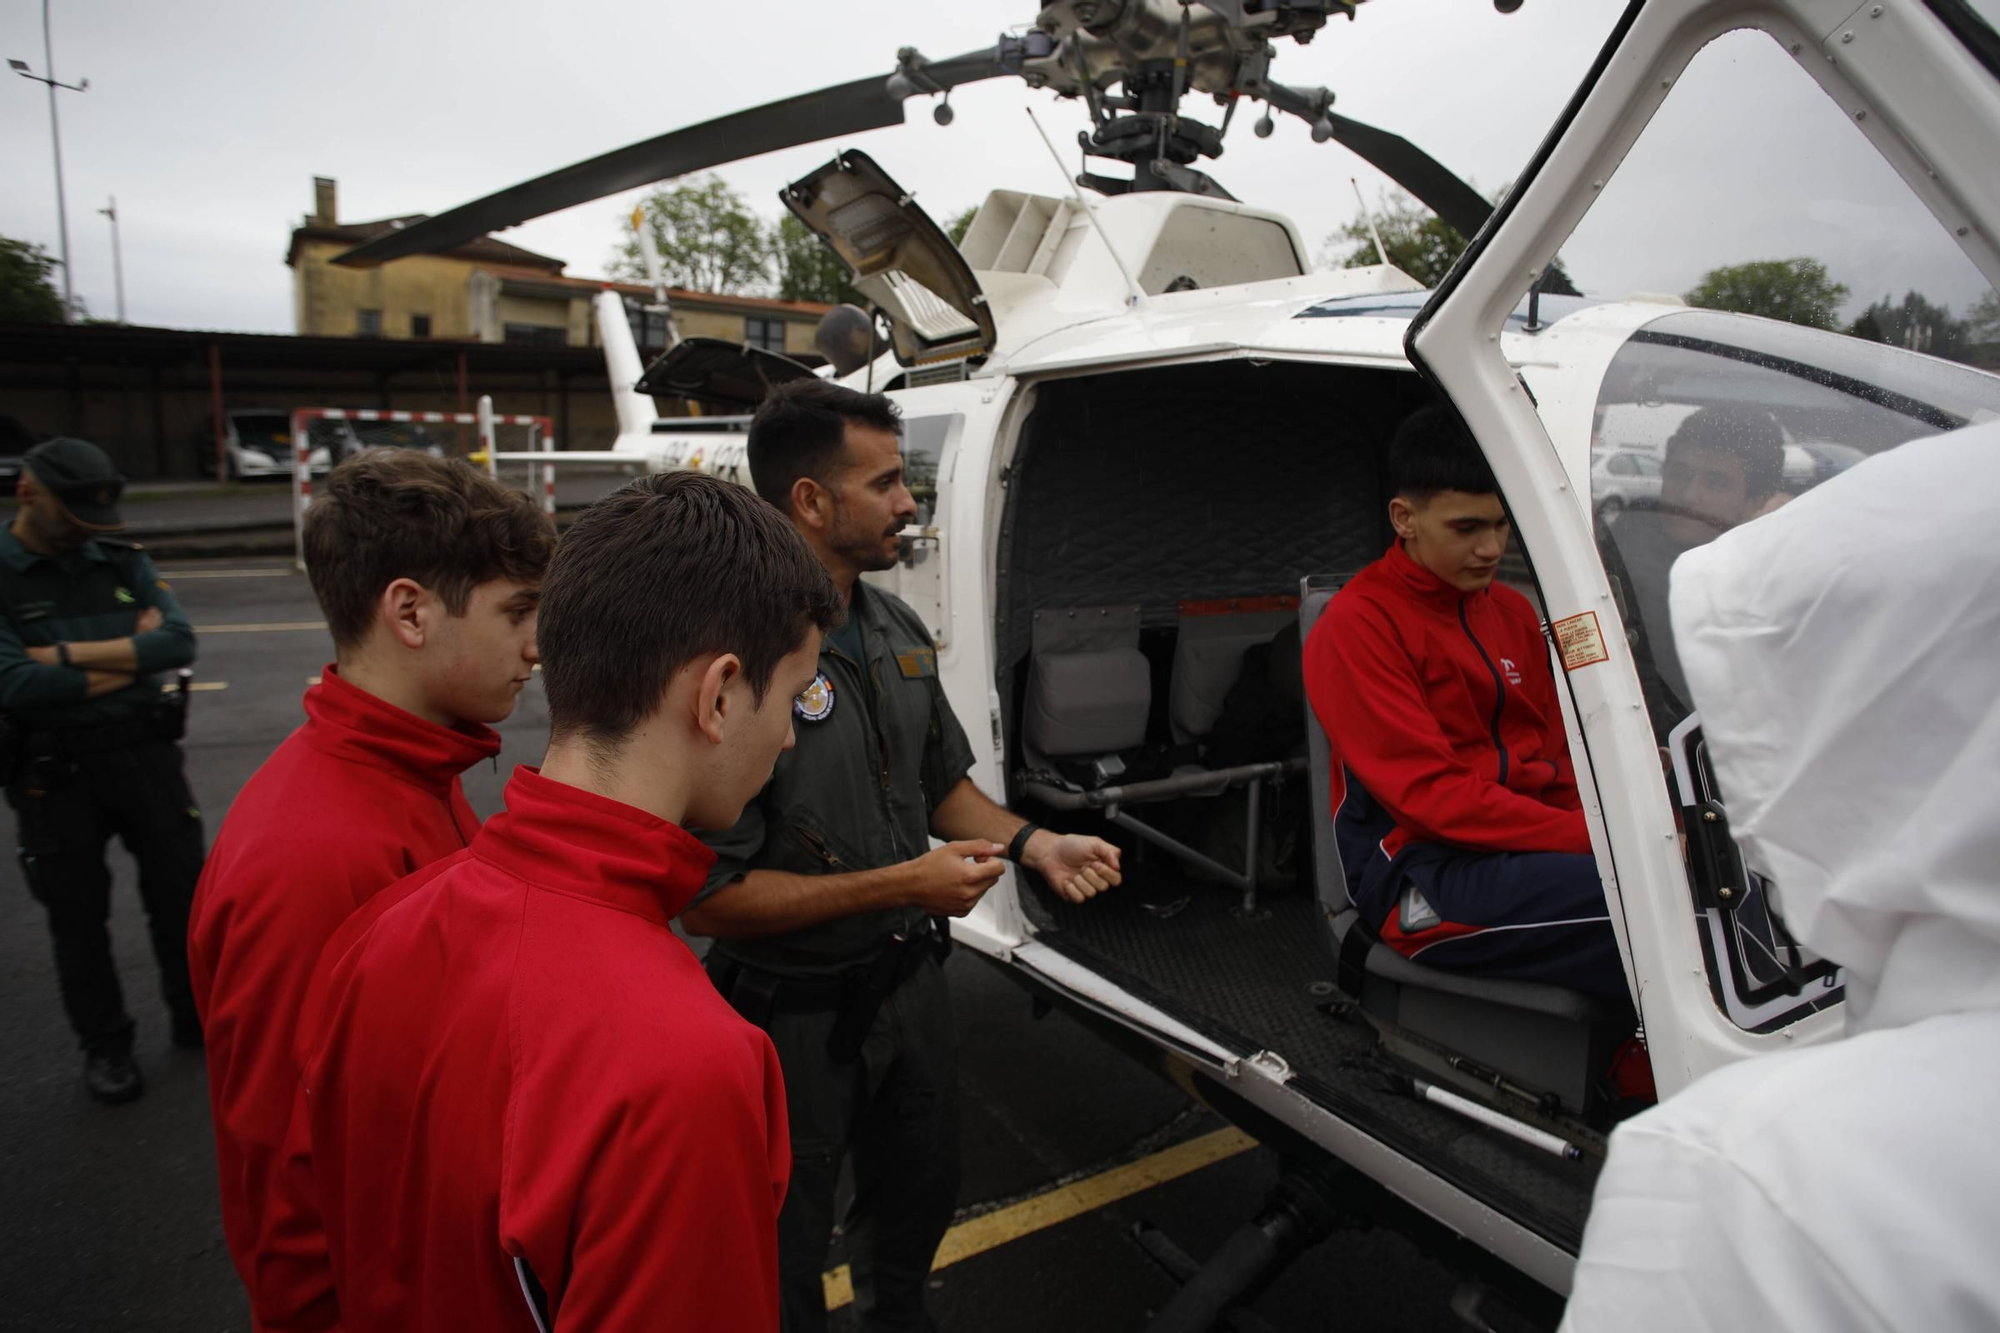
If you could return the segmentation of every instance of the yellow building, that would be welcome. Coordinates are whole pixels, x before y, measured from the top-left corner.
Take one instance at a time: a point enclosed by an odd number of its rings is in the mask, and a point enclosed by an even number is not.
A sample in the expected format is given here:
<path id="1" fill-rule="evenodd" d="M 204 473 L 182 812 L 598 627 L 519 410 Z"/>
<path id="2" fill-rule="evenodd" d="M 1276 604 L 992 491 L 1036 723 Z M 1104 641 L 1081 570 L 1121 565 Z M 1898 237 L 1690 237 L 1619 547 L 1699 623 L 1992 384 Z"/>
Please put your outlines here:
<path id="1" fill-rule="evenodd" d="M 597 345 L 591 299 L 606 287 L 624 294 L 641 355 L 665 348 L 665 320 L 640 308 L 653 296 L 649 287 L 564 275 L 565 262 L 484 236 L 446 252 L 406 257 L 370 269 L 344 268 L 330 261 L 354 246 L 419 220 L 423 215 L 359 223 L 339 222 L 335 180 L 314 178 L 315 211 L 292 233 L 286 262 L 293 272 L 296 331 L 301 335 L 428 339 L 580 347 Z M 681 336 L 715 337 L 783 352 L 817 364 L 812 338 L 827 305 L 669 289 L 668 296 Z"/>

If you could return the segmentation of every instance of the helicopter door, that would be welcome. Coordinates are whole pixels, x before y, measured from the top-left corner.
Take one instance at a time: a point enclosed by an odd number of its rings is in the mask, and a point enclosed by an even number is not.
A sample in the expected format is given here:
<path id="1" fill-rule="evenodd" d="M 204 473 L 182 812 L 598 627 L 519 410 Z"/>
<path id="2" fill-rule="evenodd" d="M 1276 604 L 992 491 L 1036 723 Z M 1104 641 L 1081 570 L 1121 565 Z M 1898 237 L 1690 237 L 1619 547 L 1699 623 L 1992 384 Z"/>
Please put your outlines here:
<path id="1" fill-rule="evenodd" d="M 1859 9 L 1800 1 L 1652 0 L 1630 6 L 1570 107 L 1485 230 L 1410 328 L 1410 359 L 1446 393 L 1489 455 L 1544 598 L 1576 722 L 1573 745 L 1612 916 L 1627 951 L 1662 1095 L 1741 1055 L 1838 1027 L 1839 972 L 1795 947 L 1736 852 L 1675 655 L 1665 613 L 1665 575 L 1677 553 L 1769 511 L 1859 459 L 1909 440 L 2000 416 L 2000 379 L 1973 368 L 1999 338 L 2000 176 L 1990 169 L 2000 118 L 1994 30 L 1959 0 L 1887 0 Z M 1588 307 L 1535 294 L 1552 269 L 1602 304 Z"/>
<path id="2" fill-rule="evenodd" d="M 957 360 L 989 354 L 995 343 L 995 323 L 979 284 L 953 242 L 924 210 L 864 153 L 847 149 L 831 162 L 781 190 L 781 199 L 796 217 L 822 239 L 850 271 L 852 285 L 891 319 L 894 355 L 902 366 Z"/>

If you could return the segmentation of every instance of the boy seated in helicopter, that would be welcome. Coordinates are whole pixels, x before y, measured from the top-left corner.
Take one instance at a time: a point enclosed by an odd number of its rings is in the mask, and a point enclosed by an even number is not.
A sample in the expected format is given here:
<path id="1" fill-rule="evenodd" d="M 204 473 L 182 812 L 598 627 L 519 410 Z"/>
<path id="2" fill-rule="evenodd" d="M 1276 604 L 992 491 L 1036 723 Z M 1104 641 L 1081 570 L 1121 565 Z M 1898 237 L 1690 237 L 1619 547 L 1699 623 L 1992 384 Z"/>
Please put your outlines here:
<path id="1" fill-rule="evenodd" d="M 1424 965 L 1445 970 L 1550 982 L 1605 996 L 1625 996 L 1626 985 L 1579 799 L 1540 618 L 1524 596 L 1495 581 L 1511 528 L 1496 481 L 1476 445 L 1446 408 L 1426 407 L 1402 422 L 1388 454 L 1389 515 L 1397 540 L 1333 598 L 1303 646 L 1304 684 L 1315 715 L 1329 739 L 1334 766 L 1333 817 L 1350 896 L 1364 920 L 1390 948 Z"/>

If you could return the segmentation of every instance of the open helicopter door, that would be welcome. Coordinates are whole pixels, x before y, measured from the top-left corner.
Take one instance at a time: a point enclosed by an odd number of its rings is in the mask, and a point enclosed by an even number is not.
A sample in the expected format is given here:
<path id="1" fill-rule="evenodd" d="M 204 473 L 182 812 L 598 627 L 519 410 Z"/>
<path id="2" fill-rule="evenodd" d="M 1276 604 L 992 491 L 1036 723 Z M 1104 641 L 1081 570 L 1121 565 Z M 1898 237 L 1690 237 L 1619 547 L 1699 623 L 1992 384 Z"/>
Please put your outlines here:
<path id="1" fill-rule="evenodd" d="M 2000 170 L 2000 44 L 1985 4 L 1931 0 L 1637 0 L 1626 10 L 1574 99 L 1514 188 L 1409 329 L 1409 359 L 1446 394 L 1490 460 L 1544 599 L 1590 834 L 1663 1097 L 1731 1060 L 1835 1034 L 1841 1024 L 1839 971 L 1795 950 L 1728 838 L 1727 807 L 1711 782 L 1664 611 L 1667 574 L 1677 554 L 1768 511 L 1854 461 L 1909 440 L 2000 416 L 2000 378 L 1957 363 L 1978 357 L 1944 334 L 1950 310 L 2000 310 Z M 1556 265 L 1588 295 L 1687 290 L 1688 302 L 1658 297 L 1539 322 L 1532 288 Z M 1720 290 L 1745 270 L 1785 273 L 1814 292 L 1817 308 L 1761 307 Z M 1613 453 L 1652 459 L 1658 494 L 1636 499 L 1606 487 Z M 1697 499 L 1701 460 L 1712 458 L 1727 495 Z M 1870 298 L 1911 289 L 1901 308 Z M 1851 306 L 1841 274 L 1864 286 Z"/>
<path id="2" fill-rule="evenodd" d="M 856 150 L 844 150 L 836 159 L 782 190 L 781 199 L 798 219 L 824 240 L 852 274 L 852 285 L 891 319 L 894 355 L 904 367 L 989 354 L 995 344 L 995 323 L 979 284 L 948 235 L 869 156 Z"/>

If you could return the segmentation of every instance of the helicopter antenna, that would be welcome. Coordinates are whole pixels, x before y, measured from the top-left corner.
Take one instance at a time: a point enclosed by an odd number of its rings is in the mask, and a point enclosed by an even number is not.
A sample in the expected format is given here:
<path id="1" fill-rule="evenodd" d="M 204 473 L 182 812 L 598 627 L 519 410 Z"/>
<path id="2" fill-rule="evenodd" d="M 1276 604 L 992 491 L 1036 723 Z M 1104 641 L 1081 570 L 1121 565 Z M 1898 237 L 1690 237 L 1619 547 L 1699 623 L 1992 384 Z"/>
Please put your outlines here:
<path id="1" fill-rule="evenodd" d="M 1382 241 L 1364 197 L 1359 188 L 1357 179 L 1350 176 L 1350 183 L 1354 190 L 1362 216 L 1377 252 L 1379 262 L 1385 266 L 1389 263 Z"/>
<path id="2" fill-rule="evenodd" d="M 1061 159 L 1031 107 L 1024 109 L 1049 152 L 1072 200 L 1083 212 L 1095 230 L 1129 289 L 1128 304 L 1135 308 L 1142 308 L 1147 304 L 1145 296 L 1105 231 L 1091 206 L 1083 198 L 1062 165 Z"/>

